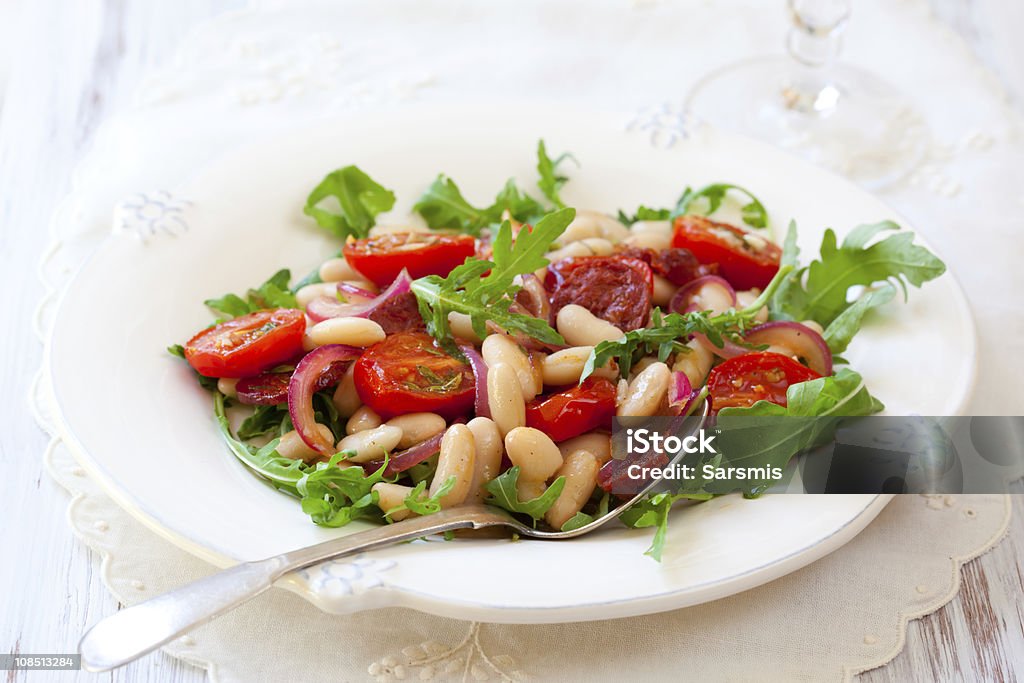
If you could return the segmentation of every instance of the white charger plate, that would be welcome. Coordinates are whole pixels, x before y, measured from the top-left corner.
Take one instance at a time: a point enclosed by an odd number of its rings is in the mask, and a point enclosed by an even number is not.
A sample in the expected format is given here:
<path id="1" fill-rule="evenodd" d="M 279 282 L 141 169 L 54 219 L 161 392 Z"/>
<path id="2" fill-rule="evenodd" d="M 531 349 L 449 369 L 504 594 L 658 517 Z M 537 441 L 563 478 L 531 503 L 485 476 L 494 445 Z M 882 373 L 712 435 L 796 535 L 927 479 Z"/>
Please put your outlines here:
<path id="1" fill-rule="evenodd" d="M 684 186 L 726 180 L 752 189 L 770 210 L 775 227 L 796 219 L 805 260 L 816 254 L 823 229 L 832 225 L 841 235 L 858 223 L 900 218 L 885 204 L 846 182 L 763 145 L 704 128 L 664 149 L 645 130 L 629 132 L 618 115 L 539 107 L 454 106 L 413 109 L 340 120 L 255 145 L 220 160 L 169 196 L 121 205 L 120 230 L 90 258 L 62 296 L 47 355 L 63 436 L 79 460 L 129 512 L 181 547 L 220 566 L 265 557 L 366 528 L 361 522 L 336 531 L 315 527 L 292 500 L 259 482 L 228 453 L 215 430 L 210 399 L 183 364 L 163 350 L 210 322 L 201 300 L 254 285 L 284 265 L 299 277 L 339 248 L 300 211 L 306 194 L 328 171 L 353 162 L 399 194 L 399 206 L 408 208 L 439 171 L 453 176 L 471 202 L 485 204 L 510 175 L 527 186 L 535 176 L 535 140 L 544 136 L 551 151 L 571 150 L 581 163 L 563 194 L 570 205 L 606 210 L 671 204 Z M 405 606 L 446 616 L 509 623 L 566 622 L 637 615 L 701 603 L 746 590 L 804 566 L 848 542 L 884 508 L 887 496 L 775 496 L 749 501 L 733 495 L 673 513 L 666 553 L 660 565 L 643 555 L 651 531 L 615 528 L 566 543 L 491 540 L 421 541 L 315 567 L 286 577 L 281 583 L 327 611 L 341 613 L 388 605 Z M 893 414 L 955 415 L 964 407 L 974 377 L 975 330 L 964 296 L 950 273 L 886 308 L 866 326 L 846 355 Z M 942 376 L 942 393 L 926 379 Z"/>

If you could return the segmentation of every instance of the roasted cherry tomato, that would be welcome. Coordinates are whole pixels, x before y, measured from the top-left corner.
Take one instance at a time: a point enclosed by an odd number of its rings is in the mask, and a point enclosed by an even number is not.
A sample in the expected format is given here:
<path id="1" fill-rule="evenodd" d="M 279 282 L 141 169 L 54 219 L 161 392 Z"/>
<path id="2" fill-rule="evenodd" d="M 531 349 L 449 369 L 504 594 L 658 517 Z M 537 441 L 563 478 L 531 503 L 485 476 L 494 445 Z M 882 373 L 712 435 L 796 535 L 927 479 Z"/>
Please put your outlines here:
<path id="1" fill-rule="evenodd" d="M 279 405 L 287 402 L 287 394 L 292 372 L 270 372 L 240 379 L 236 386 L 236 398 L 241 404 L 256 405 Z M 315 391 L 321 391 L 339 383 L 344 375 L 350 363 L 346 361 L 334 363 L 323 370 L 315 385 Z"/>
<path id="2" fill-rule="evenodd" d="M 790 385 L 819 378 L 819 374 L 787 356 L 772 352 L 758 352 L 733 357 L 712 369 L 707 382 L 712 410 L 716 412 L 727 407 L 749 407 L 761 399 L 783 406 L 787 405 L 786 391 Z"/>
<path id="3" fill-rule="evenodd" d="M 708 264 L 717 263 L 720 275 L 738 290 L 747 290 L 755 287 L 764 288 L 779 270 L 781 250 L 777 245 L 762 237 L 728 224 L 717 222 L 698 216 L 687 215 L 678 217 L 675 222 L 672 246 L 688 249 L 701 263 Z"/>
<path id="4" fill-rule="evenodd" d="M 606 378 L 589 377 L 581 384 L 551 395 L 538 397 L 529 403 L 526 408 L 526 425 L 544 432 L 555 442 L 561 442 L 597 428 L 610 428 L 616 409 L 616 386 Z"/>
<path id="5" fill-rule="evenodd" d="M 352 267 L 378 286 L 386 288 L 405 267 L 413 279 L 429 275 L 446 276 L 467 258 L 475 255 L 476 247 L 474 237 L 467 235 L 446 235 L 427 233 L 394 233 L 360 239 L 345 245 L 343 252 L 345 258 Z"/>
<path id="6" fill-rule="evenodd" d="M 293 359 L 302 353 L 302 339 L 305 328 L 305 315 L 302 311 L 293 309 L 276 309 L 259 311 L 235 318 L 199 332 L 185 346 L 185 358 L 201 376 L 236 378 L 253 376 L 265 370 Z"/>
<path id="7" fill-rule="evenodd" d="M 412 412 L 433 412 L 452 419 L 469 411 L 473 406 L 475 395 L 474 375 L 470 366 L 446 353 L 429 334 L 414 332 L 401 332 L 389 336 L 384 340 L 368 348 L 355 363 L 354 380 L 357 393 L 362 401 L 385 419 Z"/>

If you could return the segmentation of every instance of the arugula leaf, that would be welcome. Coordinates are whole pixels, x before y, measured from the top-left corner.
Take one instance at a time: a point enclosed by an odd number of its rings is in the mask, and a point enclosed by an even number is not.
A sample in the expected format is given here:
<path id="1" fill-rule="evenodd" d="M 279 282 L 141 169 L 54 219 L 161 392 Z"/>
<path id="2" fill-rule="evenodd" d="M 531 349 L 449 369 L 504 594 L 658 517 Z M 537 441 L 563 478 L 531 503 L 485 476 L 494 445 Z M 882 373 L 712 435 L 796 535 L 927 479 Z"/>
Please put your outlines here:
<path id="1" fill-rule="evenodd" d="M 462 195 L 454 181 L 441 173 L 416 203 L 412 209 L 421 215 L 432 229 L 449 228 L 468 234 L 479 235 L 481 229 L 490 222 L 484 211 L 473 207 Z"/>
<path id="2" fill-rule="evenodd" d="M 531 229 L 522 229 L 513 242 L 510 223 L 506 222 L 500 227 L 493 243 L 493 261 L 470 259 L 456 268 L 445 278 L 434 275 L 413 280 L 411 287 L 428 330 L 449 352 L 457 353 L 448 322 L 448 314 L 453 311 L 469 315 L 475 330 L 483 337 L 486 333 L 486 321 L 492 321 L 509 332 L 522 332 L 545 343 L 563 343 L 562 337 L 543 320 L 509 311 L 518 287 L 513 284 L 515 276 L 533 272 L 549 264 L 545 255 L 551 244 L 564 231 L 575 215 L 575 209 L 562 209 L 544 217 Z"/>
<path id="3" fill-rule="evenodd" d="M 282 436 L 288 429 L 282 429 L 286 421 L 289 429 L 291 425 L 286 404 L 280 405 L 260 405 L 256 407 L 252 415 L 246 418 L 240 426 L 237 432 L 239 438 L 245 440 L 274 433 L 278 436 Z"/>
<path id="4" fill-rule="evenodd" d="M 512 217 L 521 222 L 532 222 L 543 217 L 547 212 L 543 205 L 538 201 L 520 190 L 511 177 L 496 197 L 495 202 L 484 211 L 484 215 L 492 225 L 500 220 L 507 210 Z"/>
<path id="5" fill-rule="evenodd" d="M 227 294 L 219 298 L 207 300 L 203 303 L 222 319 L 230 319 L 251 313 L 260 310 L 278 308 L 299 308 L 296 299 L 289 287 L 291 275 L 289 269 L 283 269 L 278 271 L 256 289 L 249 289 L 244 299 L 236 294 Z"/>
<path id="6" fill-rule="evenodd" d="M 945 264 L 924 247 L 913 244 L 913 233 L 898 232 L 865 247 L 870 240 L 885 231 L 898 231 L 900 226 L 887 221 L 876 224 L 860 225 L 852 231 L 839 247 L 834 230 L 826 229 L 822 242 L 819 259 L 796 271 L 781 285 L 771 304 L 773 318 L 800 320 L 812 319 L 827 327 L 851 305 L 847 300 L 849 289 L 857 285 L 869 286 L 888 281 L 898 283 L 906 296 L 908 283 L 918 287 L 945 272 Z"/>
<path id="7" fill-rule="evenodd" d="M 520 471 L 519 466 L 514 466 L 486 484 L 485 488 L 490 495 L 484 502 L 514 513 L 529 515 L 535 523 L 543 518 L 545 513 L 551 508 L 564 488 L 566 480 L 564 476 L 560 476 L 538 497 L 528 501 L 519 501 L 517 485 Z"/>
<path id="8" fill-rule="evenodd" d="M 768 214 L 762 203 L 749 191 L 737 185 L 726 183 L 715 183 L 694 192 L 690 187 L 686 187 L 677 204 L 672 216 L 684 215 L 693 213 L 694 205 L 701 200 L 706 201 L 707 205 L 705 215 L 712 215 L 721 207 L 727 194 L 731 191 L 744 195 L 750 200 L 741 207 L 742 219 L 746 224 L 756 228 L 766 228 L 768 223 Z"/>
<path id="9" fill-rule="evenodd" d="M 214 393 L 214 413 L 223 439 L 232 453 L 248 468 L 264 478 L 277 488 L 298 495 L 297 485 L 304 475 L 304 463 L 300 460 L 294 460 L 280 456 L 276 450 L 279 439 L 275 439 L 258 449 L 235 438 L 232 433 L 225 411 L 225 396 L 219 392 Z"/>
<path id="10" fill-rule="evenodd" d="M 327 463 L 321 462 L 312 469 L 307 469 L 302 478 L 296 483 L 296 489 L 302 497 L 301 503 L 303 511 L 318 525 L 328 527 L 340 527 L 360 517 L 379 514 L 379 495 L 371 490 L 373 485 L 384 480 L 387 458 L 377 471 L 367 474 L 361 466 L 341 467 L 337 466 L 353 453 L 343 451 L 332 456 Z"/>
<path id="11" fill-rule="evenodd" d="M 357 238 L 366 237 L 378 214 L 389 210 L 394 206 L 395 196 L 393 192 L 383 187 L 358 168 L 350 165 L 328 174 L 313 190 L 308 197 L 303 212 L 315 219 L 318 225 L 343 240 L 351 235 Z M 340 212 L 334 212 L 322 207 L 321 203 L 330 196 L 338 200 Z"/>
<path id="12" fill-rule="evenodd" d="M 167 352 L 172 355 L 185 360 L 184 346 L 180 344 L 174 344 L 167 347 Z"/>
<path id="13" fill-rule="evenodd" d="M 881 288 L 869 291 L 864 294 L 835 318 L 828 326 L 822 335 L 833 354 L 839 354 L 845 351 L 853 337 L 859 330 L 864 318 L 871 309 L 878 307 L 892 300 L 896 293 L 896 289 L 890 284 L 885 284 Z"/>
<path id="14" fill-rule="evenodd" d="M 797 228 L 794 220 L 790 220 L 785 238 L 783 244 L 780 265 L 788 265 L 796 268 L 799 264 L 799 258 L 800 250 L 797 244 Z"/>
<path id="15" fill-rule="evenodd" d="M 401 510 L 408 510 L 417 515 L 422 516 L 437 513 L 441 508 L 441 500 L 454 486 L 456 482 L 456 477 L 451 475 L 442 485 L 434 495 L 427 497 L 427 481 L 420 481 L 407 495 L 402 504 L 385 512 L 385 517 L 390 520 L 392 515 Z"/>
<path id="16" fill-rule="evenodd" d="M 628 226 L 639 221 L 652 221 L 669 220 L 672 213 L 670 209 L 653 209 L 641 204 L 633 215 L 626 214 L 622 209 L 618 210 L 618 220 L 622 223 Z"/>
<path id="17" fill-rule="evenodd" d="M 653 310 L 649 327 L 629 331 L 617 340 L 603 341 L 596 345 L 585 363 L 580 381 L 585 380 L 597 367 L 603 367 L 612 359 L 616 359 L 622 377 L 627 377 L 633 364 L 645 356 L 657 353 L 659 360 L 664 361 L 673 352 L 680 349 L 679 341 L 695 333 L 705 334 L 712 343 L 719 347 L 724 346 L 724 337 L 740 342 L 739 335 L 754 324 L 757 313 L 772 297 L 778 288 L 792 270 L 791 266 L 781 266 L 778 273 L 754 302 L 742 309 L 733 309 L 714 316 L 705 311 L 698 311 L 682 314 L 672 313 L 663 316 L 658 309 Z"/>
<path id="18" fill-rule="evenodd" d="M 684 499 L 703 501 L 712 498 L 714 494 L 704 493 L 677 493 L 664 492 L 651 495 L 639 501 L 621 514 L 620 521 L 633 528 L 657 527 L 652 542 L 645 554 L 660 562 L 667 536 L 668 514 L 672 506 L 676 501 Z"/>
<path id="19" fill-rule="evenodd" d="M 538 141 L 537 156 L 538 160 L 537 169 L 539 175 L 538 186 L 547 199 L 553 203 L 557 208 L 565 208 L 564 204 L 560 197 L 560 190 L 568 180 L 569 177 L 557 174 L 557 167 L 567 159 L 575 159 L 568 153 L 564 153 L 553 160 L 548 155 L 544 141 L 542 139 Z"/>

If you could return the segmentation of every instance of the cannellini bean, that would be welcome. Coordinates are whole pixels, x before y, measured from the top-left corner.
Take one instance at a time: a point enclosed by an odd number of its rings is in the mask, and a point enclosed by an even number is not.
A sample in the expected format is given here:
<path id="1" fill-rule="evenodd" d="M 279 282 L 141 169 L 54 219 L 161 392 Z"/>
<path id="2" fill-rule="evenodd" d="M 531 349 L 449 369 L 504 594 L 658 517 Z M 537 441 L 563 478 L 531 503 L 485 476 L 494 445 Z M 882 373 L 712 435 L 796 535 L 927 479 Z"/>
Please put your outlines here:
<path id="1" fill-rule="evenodd" d="M 821 324 L 814 320 L 805 320 L 800 323 L 810 329 L 816 332 L 820 335 L 824 333 L 824 329 Z"/>
<path id="2" fill-rule="evenodd" d="M 474 472 L 467 500 L 471 502 L 481 502 L 488 496 L 484 486 L 497 476 L 500 470 L 502 458 L 504 451 L 503 440 L 496 424 L 491 419 L 484 417 L 476 417 L 471 420 L 466 425 L 473 434 L 475 449 Z"/>
<path id="3" fill-rule="evenodd" d="M 541 363 L 542 378 L 545 385 L 554 386 L 562 386 L 578 382 L 586 362 L 593 350 L 594 346 L 575 346 L 555 352 L 545 357 Z"/>
<path id="4" fill-rule="evenodd" d="M 292 430 L 282 435 L 276 448 L 277 453 L 283 457 L 295 460 L 302 460 L 307 461 L 319 456 L 320 454 L 309 446 L 302 440 L 297 431 Z M 317 424 L 316 428 L 322 439 L 326 442 L 332 442 L 334 438 L 333 434 L 329 428 L 325 425 Z"/>
<path id="5" fill-rule="evenodd" d="M 561 243 L 565 244 L 586 238 L 599 237 L 615 242 L 620 241 L 629 235 L 629 229 L 617 220 L 601 212 L 590 210 L 582 209 L 577 211 L 576 216 L 563 233 L 560 238 Z"/>
<path id="6" fill-rule="evenodd" d="M 444 418 L 434 413 L 423 412 L 401 415 L 388 420 L 385 424 L 401 428 L 403 435 L 397 447 L 402 448 L 408 448 L 424 441 L 439 434 L 445 430 L 446 422 Z"/>
<path id="7" fill-rule="evenodd" d="M 545 492 L 547 485 L 545 481 L 539 481 L 523 480 L 521 477 L 517 482 L 517 496 L 520 502 L 524 502 L 532 500 L 540 496 Z"/>
<path id="8" fill-rule="evenodd" d="M 381 459 L 389 452 L 396 448 L 402 437 L 402 430 L 396 427 L 387 425 L 382 425 L 375 428 L 354 433 L 343 438 L 336 445 L 337 451 L 353 451 L 354 455 L 347 459 L 351 462 L 363 463 Z"/>
<path id="9" fill-rule="evenodd" d="M 425 219 L 418 213 L 385 212 L 377 216 L 375 225 L 370 229 L 369 236 L 375 236 L 383 234 L 404 233 L 427 233 L 431 231 Z"/>
<path id="10" fill-rule="evenodd" d="M 475 343 L 480 342 L 480 338 L 474 330 L 469 315 L 451 311 L 448 315 L 448 319 L 453 335 L 458 338 Z"/>
<path id="11" fill-rule="evenodd" d="M 610 240 L 599 237 L 581 239 L 579 243 L 589 249 L 592 255 L 599 256 L 606 256 L 612 254 L 614 250 L 614 246 Z"/>
<path id="12" fill-rule="evenodd" d="M 642 371 L 631 381 L 624 401 L 618 406 L 616 414 L 620 416 L 649 416 L 657 414 L 662 405 L 665 401 L 671 378 L 671 372 L 666 364 L 661 362 L 654 362 Z"/>
<path id="13" fill-rule="evenodd" d="M 538 385 L 535 370 L 528 356 L 514 340 L 504 334 L 491 334 L 484 339 L 481 348 L 481 354 L 488 367 L 503 363 L 508 365 L 514 369 L 525 401 L 530 401 L 539 393 L 542 387 Z"/>
<path id="14" fill-rule="evenodd" d="M 565 476 L 564 488 L 554 503 L 545 514 L 545 521 L 555 529 L 559 529 L 585 505 L 596 487 L 599 465 L 597 458 L 592 454 L 582 449 L 572 453 L 555 474 L 555 476 Z"/>
<path id="15" fill-rule="evenodd" d="M 630 381 L 653 364 L 658 362 L 656 358 L 648 356 L 640 359 L 640 360 L 633 364 L 630 370 Z"/>
<path id="16" fill-rule="evenodd" d="M 643 231 L 631 235 L 623 240 L 623 244 L 633 247 L 660 250 L 668 249 L 671 245 L 672 234 L 653 231 Z"/>
<path id="17" fill-rule="evenodd" d="M 446 431 L 441 442 L 437 468 L 430 489 L 430 496 L 436 495 L 443 484 L 454 475 L 455 483 L 451 490 L 440 499 L 441 508 L 453 507 L 465 501 L 469 494 L 474 474 L 475 446 L 473 434 L 466 424 L 454 424 Z"/>
<path id="18" fill-rule="evenodd" d="M 635 235 L 643 233 L 659 233 L 669 235 L 672 233 L 672 225 L 670 220 L 648 220 L 646 221 L 637 221 L 630 226 L 630 231 Z"/>
<path id="19" fill-rule="evenodd" d="M 359 409 L 362 404 L 355 387 L 354 380 L 354 375 L 355 363 L 350 364 L 343 377 L 335 389 L 332 400 L 340 416 L 345 417 L 350 417 Z"/>
<path id="20" fill-rule="evenodd" d="M 365 348 L 385 339 L 386 335 L 382 327 L 377 323 L 366 318 L 346 317 L 325 319 L 312 327 L 308 332 L 309 337 L 318 346 L 330 344 L 344 344 L 350 346 Z"/>
<path id="21" fill-rule="evenodd" d="M 515 369 L 506 363 L 499 363 L 489 367 L 487 377 L 488 400 L 492 418 L 503 436 L 515 428 L 525 425 L 525 402 Z"/>
<path id="22" fill-rule="evenodd" d="M 385 482 L 381 482 L 373 485 L 372 490 L 378 493 L 379 498 L 378 505 L 385 513 L 403 505 L 404 501 L 413 490 L 412 487 Z M 400 521 L 414 515 L 411 511 L 405 508 L 400 508 L 388 517 L 393 521 Z M 426 498 L 426 492 L 423 492 L 421 498 Z"/>
<path id="23" fill-rule="evenodd" d="M 307 285 L 299 289 L 296 293 L 296 300 L 299 308 L 305 309 L 313 299 L 323 296 L 335 296 L 337 291 L 337 285 L 333 282 L 326 282 L 322 283 L 316 283 Z"/>
<path id="24" fill-rule="evenodd" d="M 552 252 L 547 255 L 548 261 L 555 262 L 567 258 L 575 257 L 596 256 L 602 256 L 611 254 L 614 249 L 613 243 L 605 239 L 593 237 L 569 242 L 563 247 Z"/>
<path id="25" fill-rule="evenodd" d="M 327 260 L 320 266 L 319 273 L 320 279 L 326 283 L 335 283 L 344 280 L 360 279 L 361 276 L 344 258 L 338 257 Z"/>
<path id="26" fill-rule="evenodd" d="M 653 289 L 652 302 L 656 305 L 664 309 L 669 305 L 678 288 L 675 284 L 663 276 L 655 274 L 653 278 Z"/>
<path id="27" fill-rule="evenodd" d="M 693 388 L 702 387 L 714 361 L 714 355 L 703 343 L 691 339 L 685 346 L 690 350 L 678 353 L 671 369 L 676 372 L 684 372 Z"/>
<path id="28" fill-rule="evenodd" d="M 526 427 L 517 427 L 506 434 L 504 441 L 506 452 L 513 464 L 520 467 L 520 480 L 545 481 L 562 465 L 562 455 L 555 443 L 546 434 L 534 428 Z"/>
<path id="29" fill-rule="evenodd" d="M 752 304 L 760 294 L 760 290 L 755 289 L 753 290 L 738 291 L 736 294 L 737 304 L 737 308 L 743 308 Z M 759 309 L 755 316 L 755 320 L 759 323 L 763 323 L 768 321 L 769 313 L 767 306 Z"/>
<path id="30" fill-rule="evenodd" d="M 237 385 L 239 380 L 236 378 L 220 378 L 217 382 L 217 388 L 220 393 L 225 395 L 225 396 L 233 398 L 237 396 Z"/>
<path id="31" fill-rule="evenodd" d="M 382 424 L 382 419 L 373 409 L 368 406 L 361 406 L 352 414 L 346 424 L 346 434 L 351 435 L 359 432 L 377 428 Z"/>
<path id="32" fill-rule="evenodd" d="M 567 440 L 557 444 L 564 460 L 577 451 L 586 451 L 594 456 L 601 466 L 611 458 L 611 439 L 609 434 L 598 432 L 591 432 Z"/>
<path id="33" fill-rule="evenodd" d="M 594 346 L 603 341 L 615 340 L 623 337 L 623 331 L 606 321 L 593 315 L 587 308 L 574 304 L 570 304 L 561 308 L 556 317 L 556 326 L 558 331 L 565 339 L 567 343 L 573 346 Z"/>
<path id="34" fill-rule="evenodd" d="M 304 332 L 302 338 L 302 347 L 305 352 L 309 352 L 317 348 L 317 345 L 312 339 L 308 332 Z"/>

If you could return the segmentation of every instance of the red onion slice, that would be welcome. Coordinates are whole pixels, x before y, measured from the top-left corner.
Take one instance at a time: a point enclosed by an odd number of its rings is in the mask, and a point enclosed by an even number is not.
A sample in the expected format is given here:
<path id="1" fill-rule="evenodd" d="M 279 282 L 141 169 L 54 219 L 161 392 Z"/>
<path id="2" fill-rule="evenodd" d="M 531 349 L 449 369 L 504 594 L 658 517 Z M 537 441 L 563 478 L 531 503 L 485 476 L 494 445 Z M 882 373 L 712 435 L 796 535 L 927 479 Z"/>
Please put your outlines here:
<path id="1" fill-rule="evenodd" d="M 745 335 L 745 340 L 752 345 L 769 345 L 768 351 L 782 350 L 786 355 L 796 356 L 805 360 L 809 368 L 824 376 L 831 376 L 833 364 L 831 351 L 823 338 L 814 330 L 798 322 L 786 321 L 776 321 L 763 324 L 752 329 Z"/>
<path id="2" fill-rule="evenodd" d="M 673 373 L 672 380 L 669 386 L 668 395 L 669 409 L 672 414 L 681 416 L 685 416 L 690 413 L 695 401 L 700 394 L 700 390 L 693 388 L 686 374 L 678 371 Z"/>
<path id="3" fill-rule="evenodd" d="M 439 451 L 444 432 L 391 456 L 388 460 L 385 476 L 390 476 L 405 471 L 418 464 L 428 459 Z"/>
<path id="4" fill-rule="evenodd" d="M 466 344 L 458 346 L 466 357 L 473 371 L 475 382 L 475 400 L 474 409 L 477 416 L 486 417 L 491 417 L 487 388 L 487 379 L 488 367 L 479 352 L 471 345 Z"/>
<path id="5" fill-rule="evenodd" d="M 405 294 L 411 291 L 411 278 L 404 268 L 388 288 L 375 297 L 364 290 L 359 290 L 374 297 L 368 301 L 357 303 L 342 302 L 334 298 L 327 296 L 318 297 L 309 303 L 305 310 L 311 319 L 317 322 L 331 318 L 344 317 L 352 317 L 367 318 L 387 301 Z"/>
<path id="6" fill-rule="evenodd" d="M 531 316 L 547 321 L 551 324 L 551 305 L 547 292 L 541 280 L 532 273 L 522 275 L 522 287 L 516 295 L 516 302 Z"/>
<path id="7" fill-rule="evenodd" d="M 300 361 L 291 378 L 288 388 L 288 406 L 291 419 L 295 429 L 304 443 L 322 455 L 329 456 L 334 453 L 335 447 L 333 443 L 328 443 L 323 440 L 317 428 L 312 400 L 322 374 L 329 369 L 332 364 L 357 359 L 361 353 L 361 349 L 345 345 L 333 344 L 319 347 L 310 352 Z"/>
<path id="8" fill-rule="evenodd" d="M 691 281 L 679 288 L 673 297 L 669 305 L 670 312 L 683 313 L 705 310 L 710 310 L 717 315 L 737 305 L 736 291 L 725 279 L 715 275 L 707 275 Z"/>
<path id="9" fill-rule="evenodd" d="M 723 337 L 723 347 L 717 347 L 704 333 L 694 333 L 693 336 L 700 344 L 713 354 L 721 358 L 726 360 L 742 354 L 753 352 L 753 349 L 746 348 L 732 341 L 726 337 Z"/>
<path id="10" fill-rule="evenodd" d="M 368 302 L 379 296 L 375 293 L 348 282 L 341 281 L 337 283 L 337 288 L 338 292 L 346 297 L 356 297 Z"/>

